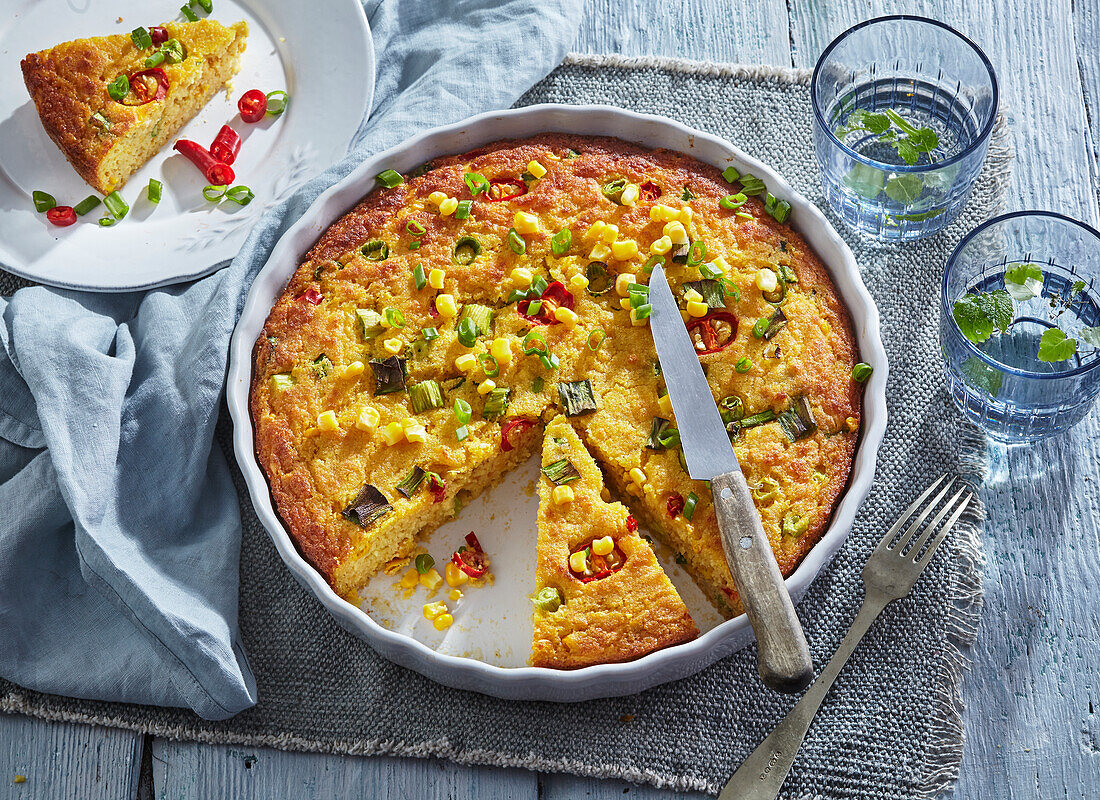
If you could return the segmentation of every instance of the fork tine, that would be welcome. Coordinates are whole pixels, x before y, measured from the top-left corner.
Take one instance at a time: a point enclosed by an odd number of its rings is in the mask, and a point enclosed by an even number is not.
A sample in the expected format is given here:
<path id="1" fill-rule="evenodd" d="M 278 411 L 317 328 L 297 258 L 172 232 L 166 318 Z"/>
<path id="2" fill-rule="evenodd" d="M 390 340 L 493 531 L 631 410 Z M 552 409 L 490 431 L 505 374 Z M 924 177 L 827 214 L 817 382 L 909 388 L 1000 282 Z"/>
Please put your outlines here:
<path id="1" fill-rule="evenodd" d="M 932 555 L 944 541 L 948 533 L 953 527 L 967 507 L 975 495 L 969 492 L 962 502 L 947 521 L 940 529 L 936 536 L 932 541 L 924 555 L 916 562 L 919 568 L 922 569 L 926 566 Z"/>
<path id="2" fill-rule="evenodd" d="M 919 553 L 932 536 L 940 523 L 951 511 L 955 506 L 958 498 L 968 490 L 966 485 L 962 485 L 959 489 L 943 506 L 933 519 L 925 526 L 920 535 L 917 537 L 912 546 L 906 553 L 913 555 L 914 561 Z"/>
<path id="3" fill-rule="evenodd" d="M 949 475 L 944 474 L 934 482 L 902 513 L 886 535 L 882 538 L 875 550 L 880 549 L 887 548 L 901 528 L 920 507 L 925 500 Z"/>
<path id="4" fill-rule="evenodd" d="M 894 549 L 899 553 L 904 552 L 907 546 L 931 512 L 935 510 L 942 500 L 947 491 L 955 485 L 956 478 L 952 477 L 950 481 L 944 484 L 933 500 L 927 503 L 923 511 L 912 523 L 905 532 Z"/>

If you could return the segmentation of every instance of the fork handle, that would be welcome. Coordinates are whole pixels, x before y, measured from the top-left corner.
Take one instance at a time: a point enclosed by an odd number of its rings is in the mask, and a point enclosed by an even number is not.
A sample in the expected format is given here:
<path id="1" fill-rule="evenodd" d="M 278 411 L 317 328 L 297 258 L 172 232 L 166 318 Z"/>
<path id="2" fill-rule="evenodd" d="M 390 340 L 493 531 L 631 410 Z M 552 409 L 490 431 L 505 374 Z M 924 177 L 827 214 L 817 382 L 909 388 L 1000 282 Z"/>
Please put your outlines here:
<path id="1" fill-rule="evenodd" d="M 819 676 L 789 713 L 737 770 L 719 795 L 719 800 L 775 800 L 809 728 L 824 698 L 841 670 L 871 625 L 890 600 L 880 594 L 869 592 L 847 633 L 833 656 Z"/>

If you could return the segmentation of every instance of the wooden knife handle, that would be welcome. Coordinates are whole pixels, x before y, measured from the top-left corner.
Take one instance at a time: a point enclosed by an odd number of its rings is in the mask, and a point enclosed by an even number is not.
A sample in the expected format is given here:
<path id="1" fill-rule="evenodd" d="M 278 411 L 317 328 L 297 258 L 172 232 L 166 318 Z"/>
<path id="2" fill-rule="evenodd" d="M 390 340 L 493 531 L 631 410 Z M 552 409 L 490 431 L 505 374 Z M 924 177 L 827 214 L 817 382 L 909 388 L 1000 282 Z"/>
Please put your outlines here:
<path id="1" fill-rule="evenodd" d="M 812 678 L 812 663 L 806 638 L 756 510 L 743 474 L 738 470 L 711 478 L 711 488 L 724 550 L 734 583 L 758 642 L 758 668 L 765 685 L 782 692 L 795 693 L 806 687 Z"/>

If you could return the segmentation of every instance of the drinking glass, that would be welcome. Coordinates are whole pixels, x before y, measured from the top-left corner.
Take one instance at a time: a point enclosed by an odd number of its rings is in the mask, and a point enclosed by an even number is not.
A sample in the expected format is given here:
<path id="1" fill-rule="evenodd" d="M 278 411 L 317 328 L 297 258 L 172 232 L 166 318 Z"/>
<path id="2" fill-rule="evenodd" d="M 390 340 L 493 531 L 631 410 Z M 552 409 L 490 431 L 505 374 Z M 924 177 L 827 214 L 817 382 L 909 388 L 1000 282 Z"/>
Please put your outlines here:
<path id="1" fill-rule="evenodd" d="M 939 21 L 906 14 L 869 20 L 849 29 L 828 46 L 818 61 L 811 80 L 811 96 L 814 113 L 814 143 L 826 199 L 835 212 L 855 231 L 882 240 L 912 240 L 937 232 L 957 216 L 965 202 L 984 161 L 998 106 L 998 83 L 988 58 L 973 42 Z"/>
<path id="2" fill-rule="evenodd" d="M 1089 226 L 1053 212 L 1027 211 L 999 216 L 982 224 L 961 241 L 947 262 L 941 287 L 940 338 L 949 393 L 962 413 L 995 439 L 1006 442 L 1030 441 L 1056 435 L 1083 419 L 1100 389 L 1100 233 Z M 957 302 L 969 303 L 981 293 L 990 300 L 999 293 L 999 306 L 1013 314 L 1003 333 L 998 325 L 1008 321 L 1007 316 L 986 329 L 990 332 L 987 340 L 976 343 L 963 334 L 959 319 L 974 336 L 973 315 L 957 309 Z"/>

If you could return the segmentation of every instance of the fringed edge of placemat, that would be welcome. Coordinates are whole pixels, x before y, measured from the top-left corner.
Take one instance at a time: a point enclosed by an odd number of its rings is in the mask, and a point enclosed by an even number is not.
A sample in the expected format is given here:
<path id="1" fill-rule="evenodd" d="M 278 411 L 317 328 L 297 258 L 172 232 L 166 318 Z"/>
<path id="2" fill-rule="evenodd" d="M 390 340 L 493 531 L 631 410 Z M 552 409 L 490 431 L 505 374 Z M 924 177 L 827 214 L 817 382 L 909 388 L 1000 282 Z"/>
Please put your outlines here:
<path id="1" fill-rule="evenodd" d="M 810 82 L 812 70 L 799 68 L 769 65 L 715 63 L 685 59 L 652 56 L 632 57 L 610 54 L 593 54 L 569 53 L 561 64 L 565 66 L 579 66 L 597 68 L 640 69 L 655 69 L 686 74 L 764 81 L 771 80 L 780 80 L 804 85 Z"/>

